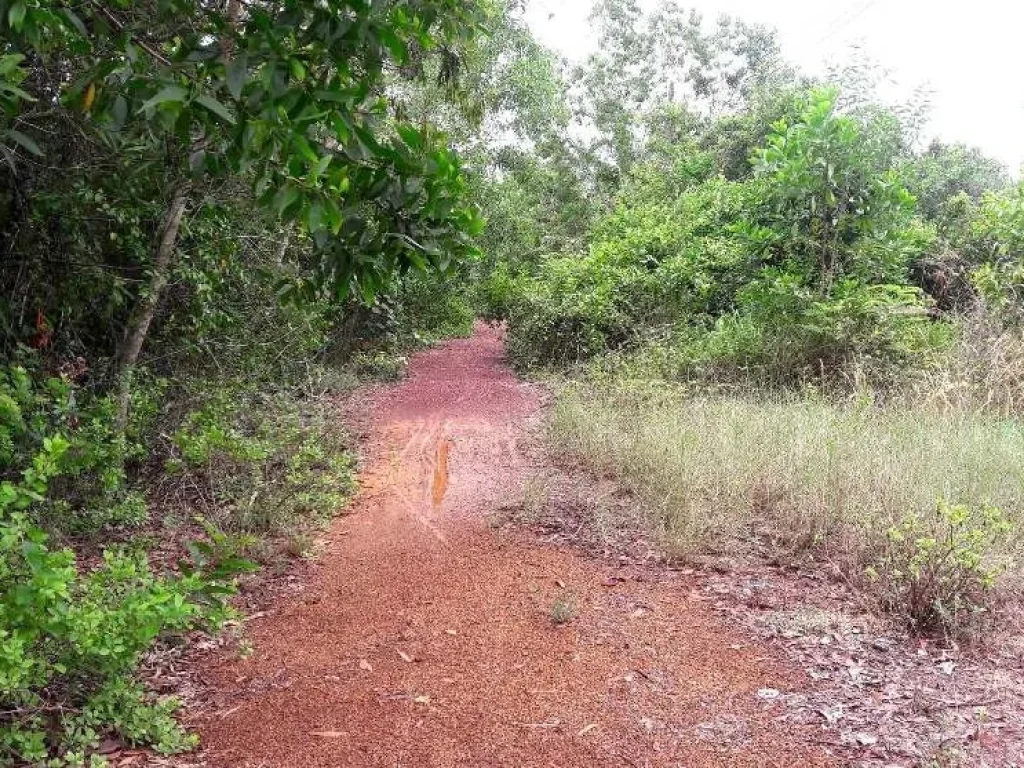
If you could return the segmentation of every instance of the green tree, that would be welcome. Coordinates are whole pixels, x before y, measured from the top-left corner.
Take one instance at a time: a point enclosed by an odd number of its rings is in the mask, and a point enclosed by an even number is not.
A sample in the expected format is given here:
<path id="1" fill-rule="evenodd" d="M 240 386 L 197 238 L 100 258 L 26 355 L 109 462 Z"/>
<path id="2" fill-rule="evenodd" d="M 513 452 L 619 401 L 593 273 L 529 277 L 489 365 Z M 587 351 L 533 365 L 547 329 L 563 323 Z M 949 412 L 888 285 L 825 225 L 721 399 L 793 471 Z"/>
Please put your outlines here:
<path id="1" fill-rule="evenodd" d="M 1009 177 L 1005 166 L 1000 162 L 983 154 L 980 149 L 960 143 L 948 144 L 934 140 L 923 153 L 905 162 L 902 167 L 902 174 L 907 187 L 917 197 L 919 209 L 926 218 L 933 220 L 939 219 L 945 202 L 964 192 L 976 204 L 987 191 L 997 192 L 1006 188 L 1009 183 Z"/>
<path id="2" fill-rule="evenodd" d="M 182 223 L 200 188 L 218 179 L 238 179 L 250 185 L 258 202 L 307 233 L 316 255 L 306 266 L 306 280 L 293 288 L 299 296 L 311 297 L 322 287 L 342 294 L 355 287 L 369 297 L 394 270 L 443 268 L 469 250 L 479 222 L 465 202 L 460 166 L 443 137 L 427 125 L 411 125 L 390 109 L 385 86 L 393 69 L 416 77 L 433 55 L 457 58 L 457 43 L 478 29 L 484 17 L 480 7 L 450 0 L 374 3 L 352 0 L 321 2 L 254 3 L 177 0 L 109 4 L 6 0 L 0 4 L 0 23 L 8 56 L 21 57 L 4 77 L 8 84 L 22 78 L 24 89 L 6 92 L 13 106 L 5 116 L 6 154 L 16 174 L 22 155 L 42 153 L 33 125 L 52 111 L 115 157 L 133 156 L 132 172 L 153 174 L 161 181 L 162 201 L 143 266 L 147 275 L 134 295 L 115 357 L 119 424 L 126 423 L 132 374 L 174 263 Z"/>

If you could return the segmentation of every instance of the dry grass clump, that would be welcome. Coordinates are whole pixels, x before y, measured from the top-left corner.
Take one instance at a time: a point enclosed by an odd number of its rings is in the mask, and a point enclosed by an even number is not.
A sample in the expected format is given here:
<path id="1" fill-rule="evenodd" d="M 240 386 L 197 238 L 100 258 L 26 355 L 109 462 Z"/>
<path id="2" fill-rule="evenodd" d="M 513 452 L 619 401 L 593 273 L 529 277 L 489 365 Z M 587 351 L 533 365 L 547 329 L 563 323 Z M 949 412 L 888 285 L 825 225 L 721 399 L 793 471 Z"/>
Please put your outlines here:
<path id="1" fill-rule="evenodd" d="M 1024 327 L 1016 324 L 1008 325 L 982 308 L 958 323 L 959 334 L 956 342 L 932 369 L 916 377 L 904 390 L 905 399 L 926 408 L 946 411 L 980 411 L 1007 417 L 1024 414 Z"/>

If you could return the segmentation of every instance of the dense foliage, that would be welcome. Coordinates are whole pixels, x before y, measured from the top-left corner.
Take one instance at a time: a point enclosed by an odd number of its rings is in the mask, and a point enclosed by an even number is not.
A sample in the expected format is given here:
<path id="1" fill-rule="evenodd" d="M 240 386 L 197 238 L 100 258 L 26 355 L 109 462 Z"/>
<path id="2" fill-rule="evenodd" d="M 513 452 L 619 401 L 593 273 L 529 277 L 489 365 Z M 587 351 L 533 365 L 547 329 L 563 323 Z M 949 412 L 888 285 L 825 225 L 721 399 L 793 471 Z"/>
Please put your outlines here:
<path id="1" fill-rule="evenodd" d="M 958 632 L 989 612 L 992 586 L 1017 554 L 1013 538 L 1023 513 L 1011 488 L 994 508 L 967 467 L 983 464 L 997 449 L 1002 429 L 1018 430 L 1024 368 L 1021 321 L 1023 185 L 1013 185 L 1001 164 L 964 145 L 921 142 L 926 115 L 922 99 L 889 106 L 879 101 L 875 67 L 856 59 L 816 82 L 785 65 L 772 31 L 727 18 L 712 24 L 668 1 L 653 7 L 612 0 L 594 6 L 598 51 L 572 71 L 562 96 L 572 118 L 561 138 L 499 154 L 480 198 L 485 214 L 497 222 L 482 238 L 488 271 L 476 290 L 485 313 L 508 321 L 508 352 L 521 369 L 545 369 L 585 377 L 588 387 L 565 389 L 554 418 L 553 437 L 563 451 L 623 480 L 647 504 L 669 548 L 692 556 L 765 535 L 786 553 L 822 553 L 918 631 Z M 899 440 L 908 418 L 928 427 L 916 436 L 936 460 L 892 477 L 867 454 Z M 978 441 L 942 452 L 933 445 L 951 439 L 954 412 L 970 422 Z M 925 496 L 897 493 L 903 483 L 919 486 Z M 748 430 L 751 440 L 729 441 Z"/>

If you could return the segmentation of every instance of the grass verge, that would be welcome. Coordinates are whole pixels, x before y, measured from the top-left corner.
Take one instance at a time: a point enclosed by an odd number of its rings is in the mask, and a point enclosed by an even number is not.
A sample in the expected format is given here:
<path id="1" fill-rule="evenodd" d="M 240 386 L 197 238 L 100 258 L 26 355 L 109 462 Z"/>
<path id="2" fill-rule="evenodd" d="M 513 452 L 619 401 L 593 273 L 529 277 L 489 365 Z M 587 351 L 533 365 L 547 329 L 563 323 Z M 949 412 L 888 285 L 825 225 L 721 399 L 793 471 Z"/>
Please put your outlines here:
<path id="1" fill-rule="evenodd" d="M 644 504 L 652 526 L 669 552 L 681 557 L 765 549 L 773 555 L 805 555 L 828 560 L 872 590 L 886 608 L 902 615 L 917 629 L 952 629 L 970 623 L 964 619 L 988 613 L 992 588 L 1007 575 L 1019 575 L 1024 509 L 1024 427 L 1016 420 L 976 413 L 878 406 L 866 399 L 832 402 L 820 398 L 696 396 L 665 382 L 612 381 L 569 384 L 561 390 L 551 414 L 550 433 L 555 451 L 622 483 Z"/>

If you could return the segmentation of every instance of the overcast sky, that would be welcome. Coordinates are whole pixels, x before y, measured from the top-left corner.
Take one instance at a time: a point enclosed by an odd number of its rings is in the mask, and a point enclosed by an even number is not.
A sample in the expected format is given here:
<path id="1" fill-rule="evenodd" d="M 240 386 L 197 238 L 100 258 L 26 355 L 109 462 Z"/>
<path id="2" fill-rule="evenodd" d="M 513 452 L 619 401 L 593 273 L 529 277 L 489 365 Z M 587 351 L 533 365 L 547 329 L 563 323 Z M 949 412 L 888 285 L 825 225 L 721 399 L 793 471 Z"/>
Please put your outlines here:
<path id="1" fill-rule="evenodd" d="M 1020 0 L 973 0 L 969 2 L 933 0 L 692 0 L 680 4 L 700 11 L 708 18 L 724 13 L 777 28 L 784 57 L 809 74 L 821 73 L 829 61 L 843 61 L 858 43 L 870 57 L 891 71 L 900 88 L 909 93 L 915 86 L 928 85 L 933 92 L 930 132 L 948 141 L 965 141 L 1004 161 L 1017 176 L 1024 161 L 1024 5 Z M 593 34 L 587 23 L 593 0 L 531 0 L 527 17 L 539 40 L 571 60 L 580 60 L 593 50 Z"/>

